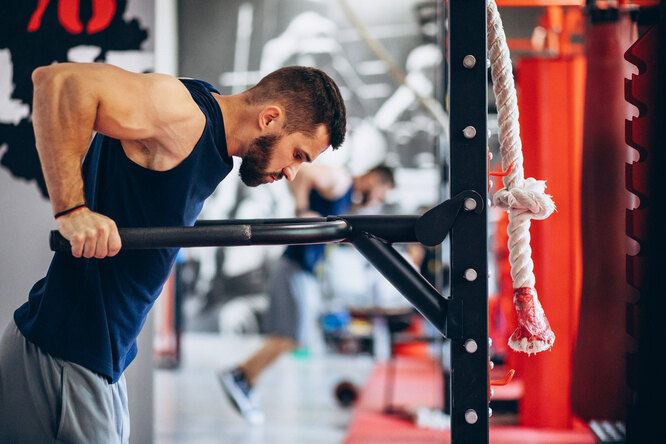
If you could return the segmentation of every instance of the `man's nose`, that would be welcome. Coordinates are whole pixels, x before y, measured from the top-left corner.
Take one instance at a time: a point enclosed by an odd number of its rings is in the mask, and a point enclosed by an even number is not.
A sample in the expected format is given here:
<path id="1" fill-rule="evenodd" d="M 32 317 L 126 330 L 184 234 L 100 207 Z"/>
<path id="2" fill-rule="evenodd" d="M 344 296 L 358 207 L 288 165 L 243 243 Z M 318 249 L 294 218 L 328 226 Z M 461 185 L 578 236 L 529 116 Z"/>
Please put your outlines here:
<path id="1" fill-rule="evenodd" d="M 283 169 L 283 173 L 285 177 L 288 181 L 293 181 L 301 165 L 301 163 L 297 163 L 292 165 L 291 165 Z"/>

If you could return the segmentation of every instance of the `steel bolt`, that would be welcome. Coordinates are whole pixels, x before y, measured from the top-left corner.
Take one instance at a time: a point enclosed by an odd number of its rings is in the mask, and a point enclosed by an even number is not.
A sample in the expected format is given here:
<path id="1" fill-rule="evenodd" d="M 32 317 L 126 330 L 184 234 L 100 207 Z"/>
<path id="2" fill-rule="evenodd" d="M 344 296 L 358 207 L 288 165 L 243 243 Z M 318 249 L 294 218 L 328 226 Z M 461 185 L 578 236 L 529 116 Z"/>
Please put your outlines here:
<path id="1" fill-rule="evenodd" d="M 469 424 L 475 424 L 478 420 L 478 416 L 475 410 L 471 409 L 468 409 L 465 413 L 465 421 Z"/>
<path id="2" fill-rule="evenodd" d="M 465 68 L 470 69 L 474 67 L 476 63 L 476 58 L 472 55 L 466 55 L 463 59 L 463 65 Z"/>
<path id="3" fill-rule="evenodd" d="M 464 202 L 464 206 L 465 210 L 470 211 L 476 209 L 477 205 L 476 200 L 472 198 L 466 198 Z"/>
<path id="4" fill-rule="evenodd" d="M 470 139 L 474 138 L 476 135 L 476 129 L 472 126 L 468 126 L 463 129 L 463 134 L 465 138 Z"/>
<path id="5" fill-rule="evenodd" d="M 476 341 L 472 339 L 469 339 L 465 341 L 464 346 L 465 350 L 469 353 L 472 354 L 476 352 L 478 348 Z"/>
<path id="6" fill-rule="evenodd" d="M 476 280 L 477 278 L 477 273 L 475 269 L 469 268 L 470 269 L 466 269 L 464 273 L 464 277 L 467 281 L 471 282 Z"/>

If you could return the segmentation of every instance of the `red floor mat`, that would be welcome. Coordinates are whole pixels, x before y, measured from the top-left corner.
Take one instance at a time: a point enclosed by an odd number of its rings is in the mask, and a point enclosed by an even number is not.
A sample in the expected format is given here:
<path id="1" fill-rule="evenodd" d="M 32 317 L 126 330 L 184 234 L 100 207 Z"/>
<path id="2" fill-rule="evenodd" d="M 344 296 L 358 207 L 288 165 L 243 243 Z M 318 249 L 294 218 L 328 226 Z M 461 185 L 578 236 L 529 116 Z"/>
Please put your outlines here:
<path id="1" fill-rule="evenodd" d="M 344 444 L 441 444 L 450 442 L 449 430 L 435 430 L 417 427 L 411 420 L 383 413 L 384 409 L 389 406 L 407 411 L 415 411 L 418 407 L 441 408 L 442 402 L 442 384 L 441 371 L 432 360 L 420 358 L 411 358 L 399 357 L 395 362 L 395 378 L 392 397 L 387 397 L 386 382 L 387 363 L 378 363 L 375 367 L 362 390 L 354 409 L 353 415 Z M 594 436 L 587 430 L 557 430 L 531 429 L 514 426 L 490 426 L 490 442 L 494 444 L 595 444 Z"/>

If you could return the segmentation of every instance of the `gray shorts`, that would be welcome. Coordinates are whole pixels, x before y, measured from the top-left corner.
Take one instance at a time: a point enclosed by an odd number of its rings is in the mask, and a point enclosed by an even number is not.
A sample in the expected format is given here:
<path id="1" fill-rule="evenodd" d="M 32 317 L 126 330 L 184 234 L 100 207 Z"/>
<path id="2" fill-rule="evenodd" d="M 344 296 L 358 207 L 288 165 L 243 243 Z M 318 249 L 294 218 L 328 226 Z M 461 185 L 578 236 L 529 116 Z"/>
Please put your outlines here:
<path id="1" fill-rule="evenodd" d="M 263 333 L 289 338 L 301 345 L 306 345 L 315 341 L 313 337 L 317 335 L 317 319 L 320 311 L 321 295 L 319 284 L 315 276 L 285 257 L 280 257 L 271 271 L 268 284 L 269 306 L 265 314 Z"/>
<path id="2" fill-rule="evenodd" d="M 0 443 L 129 443 L 129 415 L 125 379 L 123 375 L 117 383 L 109 384 L 106 378 L 79 365 L 49 355 L 25 339 L 12 320 L 5 330 L 0 341 Z"/>

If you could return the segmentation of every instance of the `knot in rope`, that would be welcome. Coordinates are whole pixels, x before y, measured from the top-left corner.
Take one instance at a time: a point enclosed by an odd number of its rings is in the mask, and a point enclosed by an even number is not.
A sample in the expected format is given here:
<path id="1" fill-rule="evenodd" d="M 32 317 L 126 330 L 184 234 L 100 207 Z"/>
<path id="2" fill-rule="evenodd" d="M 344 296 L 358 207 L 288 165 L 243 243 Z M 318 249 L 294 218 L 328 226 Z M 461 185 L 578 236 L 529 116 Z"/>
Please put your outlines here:
<path id="1" fill-rule="evenodd" d="M 513 209 L 522 209 L 531 212 L 531 218 L 539 220 L 547 218 L 555 210 L 555 206 L 550 195 L 545 193 L 545 181 L 528 178 L 519 185 L 514 186 L 509 189 L 503 188 L 496 192 L 493 198 L 493 203 L 499 208 L 506 211 Z"/>

